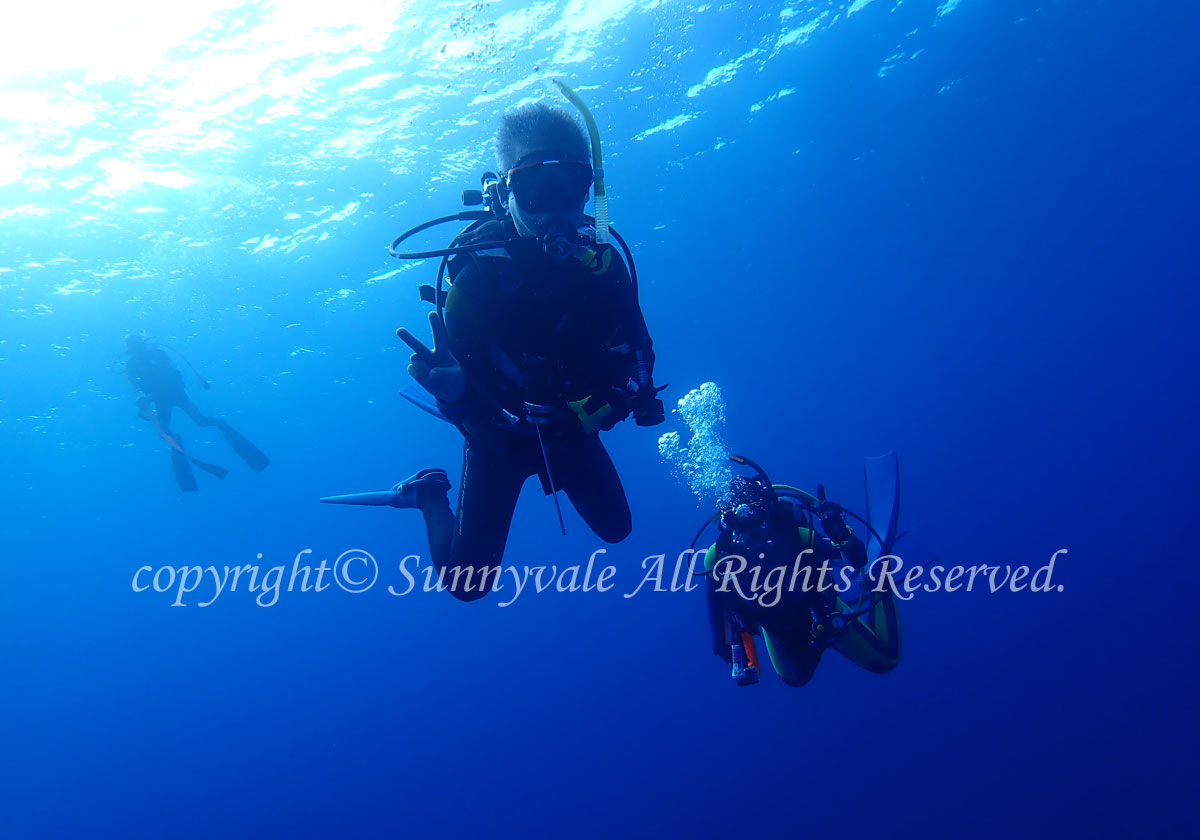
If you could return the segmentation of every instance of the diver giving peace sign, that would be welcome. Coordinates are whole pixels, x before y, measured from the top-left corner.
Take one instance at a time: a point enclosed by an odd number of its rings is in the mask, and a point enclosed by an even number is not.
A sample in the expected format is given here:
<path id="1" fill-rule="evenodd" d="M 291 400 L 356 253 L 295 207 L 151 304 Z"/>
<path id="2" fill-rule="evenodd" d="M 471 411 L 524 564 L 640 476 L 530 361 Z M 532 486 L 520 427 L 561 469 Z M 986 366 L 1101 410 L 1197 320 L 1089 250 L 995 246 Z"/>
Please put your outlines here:
<path id="1" fill-rule="evenodd" d="M 598 134 L 585 107 L 563 87 L 588 122 L 591 138 L 567 111 L 538 102 L 505 113 L 495 142 L 500 175 L 484 176 L 484 192 L 465 192 L 464 202 L 486 204 L 487 210 L 461 213 L 418 226 L 393 242 L 392 254 L 402 258 L 442 257 L 437 288 L 422 287 L 422 298 L 436 307 L 431 315 L 432 347 L 402 327 L 396 334 L 413 351 L 407 371 L 429 396 L 401 393 L 424 410 L 456 426 L 464 437 L 464 456 L 456 510 L 452 513 L 447 495 L 451 485 L 444 469 L 424 469 L 387 491 L 325 498 L 325 502 L 418 508 L 424 516 L 431 557 L 444 585 L 460 600 L 475 600 L 489 593 L 497 580 L 513 513 L 523 483 L 535 474 L 557 507 L 561 489 L 596 536 L 611 544 L 625 539 L 632 529 L 631 512 L 617 472 L 599 436 L 631 415 L 639 425 L 654 425 L 663 421 L 663 406 L 652 380 L 654 353 L 637 296 L 636 275 L 623 240 L 608 226 Z M 407 237 L 441 221 L 471 221 L 444 251 L 398 253 L 395 248 Z M 583 214 L 594 185 L 597 219 Z M 621 244 L 624 258 L 609 241 L 610 235 Z M 444 291 L 441 280 L 447 273 L 452 283 Z"/>

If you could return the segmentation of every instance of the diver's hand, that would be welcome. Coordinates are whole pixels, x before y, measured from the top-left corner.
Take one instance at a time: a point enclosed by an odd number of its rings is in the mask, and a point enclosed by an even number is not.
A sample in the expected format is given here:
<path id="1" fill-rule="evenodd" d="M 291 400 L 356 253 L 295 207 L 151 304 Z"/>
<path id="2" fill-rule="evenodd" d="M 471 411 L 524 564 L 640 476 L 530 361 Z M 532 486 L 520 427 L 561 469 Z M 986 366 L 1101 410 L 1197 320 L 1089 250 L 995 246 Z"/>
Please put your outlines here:
<path id="1" fill-rule="evenodd" d="M 612 387 L 580 400 L 570 401 L 566 404 L 578 417 L 585 433 L 592 434 L 601 431 L 609 431 L 630 414 L 630 393 L 626 388 Z"/>
<path id="2" fill-rule="evenodd" d="M 466 392 L 466 379 L 463 370 L 448 348 L 448 340 L 444 325 L 436 312 L 431 312 L 429 317 L 433 338 L 432 350 L 405 328 L 398 328 L 396 335 L 414 351 L 407 372 L 432 396 L 445 403 L 453 403 L 462 399 Z"/>
<path id="3" fill-rule="evenodd" d="M 834 545 L 840 547 L 848 543 L 853 535 L 853 530 L 846 524 L 844 516 L 845 511 L 839 504 L 825 500 L 820 500 L 816 510 L 817 517 L 821 522 L 826 534 Z"/>

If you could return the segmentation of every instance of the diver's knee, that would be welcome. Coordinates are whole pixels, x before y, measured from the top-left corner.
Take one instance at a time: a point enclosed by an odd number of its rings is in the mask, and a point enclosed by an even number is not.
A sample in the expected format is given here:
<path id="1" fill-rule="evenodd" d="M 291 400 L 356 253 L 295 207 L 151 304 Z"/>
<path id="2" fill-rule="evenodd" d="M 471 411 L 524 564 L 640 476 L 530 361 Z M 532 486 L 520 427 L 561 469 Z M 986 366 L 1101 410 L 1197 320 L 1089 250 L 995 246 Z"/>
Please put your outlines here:
<path id="1" fill-rule="evenodd" d="M 450 588 L 449 591 L 453 597 L 462 602 L 467 603 L 476 601 L 484 597 L 489 592 L 482 589 L 464 588 Z"/>
<path id="2" fill-rule="evenodd" d="M 602 533 L 598 531 L 597 535 L 605 542 L 609 544 L 616 544 L 625 540 L 632 533 L 632 523 L 627 523 L 618 528 L 612 529 Z"/>
<path id="3" fill-rule="evenodd" d="M 790 654 L 776 643 L 777 647 L 777 653 L 772 655 L 772 662 L 776 672 L 783 682 L 789 686 L 798 688 L 807 685 L 815 674 L 821 658 L 819 652 L 813 651 L 798 655 Z"/>
<path id="4" fill-rule="evenodd" d="M 630 510 L 626 509 L 593 525 L 591 530 L 603 541 L 610 544 L 620 543 L 632 533 L 632 519 Z"/>
<path id="5" fill-rule="evenodd" d="M 885 674 L 889 673 L 896 668 L 899 663 L 899 656 L 891 658 L 883 658 L 876 660 L 868 665 L 864 666 L 867 671 L 878 674 Z"/>
<path id="6" fill-rule="evenodd" d="M 802 674 L 797 673 L 789 675 L 779 674 L 783 682 L 789 686 L 797 688 L 805 686 L 810 682 L 815 671 L 815 669 Z"/>
<path id="7" fill-rule="evenodd" d="M 461 565 L 448 567 L 442 570 L 443 583 L 450 593 L 457 599 L 464 602 L 470 602 L 478 600 L 490 593 L 499 577 L 500 571 L 499 566 L 481 566 Z"/>

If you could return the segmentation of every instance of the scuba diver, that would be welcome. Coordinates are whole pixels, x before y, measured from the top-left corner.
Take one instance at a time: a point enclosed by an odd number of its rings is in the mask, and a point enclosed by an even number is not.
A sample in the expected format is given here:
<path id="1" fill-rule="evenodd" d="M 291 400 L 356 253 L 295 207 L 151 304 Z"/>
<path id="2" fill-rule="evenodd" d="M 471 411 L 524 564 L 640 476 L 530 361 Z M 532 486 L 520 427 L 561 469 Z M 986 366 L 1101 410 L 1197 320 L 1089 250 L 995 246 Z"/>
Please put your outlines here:
<path id="1" fill-rule="evenodd" d="M 652 379 L 654 352 L 637 296 L 636 273 L 627 245 L 608 224 L 599 136 L 587 107 L 568 87 L 557 83 L 585 119 L 590 136 L 569 112 L 540 102 L 522 106 L 503 115 L 496 138 L 496 162 L 501 175 L 484 174 L 482 190 L 463 193 L 464 204 L 483 204 L 486 210 L 464 212 L 428 222 L 396 238 L 389 252 L 402 259 L 442 258 L 437 287 L 422 286 L 421 298 L 436 307 L 430 314 L 431 346 L 403 327 L 396 333 L 412 350 L 408 372 L 429 396 L 401 391 L 402 395 L 431 414 L 456 426 L 464 437 L 463 464 L 454 513 L 447 498 L 451 484 L 444 469 L 424 469 L 387 491 L 327 497 L 322 502 L 416 508 L 423 513 L 432 560 L 444 584 L 459 600 L 472 601 L 488 593 L 496 581 L 518 495 L 526 479 L 537 474 L 544 492 L 553 498 L 564 535 L 557 491 L 562 490 L 594 533 L 609 544 L 621 541 L 632 531 L 631 513 L 619 476 L 598 435 L 630 416 L 642 427 L 664 422 L 664 408 Z M 403 240 L 434 225 L 451 221 L 472 222 L 445 250 L 408 253 L 396 251 Z M 595 218 L 583 213 L 591 191 L 595 195 Z M 451 283 L 447 291 L 441 285 L 447 272 Z M 624 257 L 609 241 L 616 238 Z"/>
<path id="2" fill-rule="evenodd" d="M 182 374 L 173 366 L 161 343 L 146 340 L 141 335 L 129 335 L 126 340 L 126 374 L 137 397 L 138 417 L 151 423 L 159 435 L 170 447 L 174 475 L 181 490 L 192 493 L 198 489 L 191 465 L 195 466 L 223 480 L 228 471 L 220 466 L 202 461 L 188 454 L 179 435 L 170 430 L 171 413 L 174 407 L 180 408 L 200 427 L 216 426 L 236 453 L 255 471 L 260 472 L 270 464 L 269 459 L 243 436 L 219 418 L 204 415 L 187 395 Z M 202 386 L 206 391 L 211 385 L 192 368 Z"/>
<path id="3" fill-rule="evenodd" d="M 788 686 L 801 687 L 810 680 L 824 652 L 830 647 L 867 671 L 886 674 L 898 664 L 900 653 L 898 624 L 893 592 L 877 585 L 871 565 L 875 559 L 889 555 L 895 540 L 899 509 L 899 476 L 896 455 L 866 459 L 867 519 L 860 519 L 871 534 L 866 545 L 845 520 L 859 517 L 826 498 L 822 486 L 815 496 L 788 485 L 774 485 L 758 465 L 739 455 L 730 459 L 754 469 L 756 476 L 735 476 L 717 514 L 697 533 L 697 542 L 709 524 L 717 522 L 720 533 L 705 554 L 706 599 L 714 653 L 732 667 L 732 676 L 739 686 L 758 683 L 760 668 L 754 636 L 762 636 L 773 668 Z"/>

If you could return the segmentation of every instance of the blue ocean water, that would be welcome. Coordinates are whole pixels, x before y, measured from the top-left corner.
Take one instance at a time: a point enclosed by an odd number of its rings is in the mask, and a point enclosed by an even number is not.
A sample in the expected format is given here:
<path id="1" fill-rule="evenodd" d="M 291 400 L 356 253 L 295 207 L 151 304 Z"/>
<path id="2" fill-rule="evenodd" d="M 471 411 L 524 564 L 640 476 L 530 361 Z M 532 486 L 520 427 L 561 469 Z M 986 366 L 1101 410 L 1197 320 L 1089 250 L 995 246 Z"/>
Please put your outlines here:
<path id="1" fill-rule="evenodd" d="M 1197 400 L 1197 90 L 1191 37 L 1200 21 L 1193 3 L 1142 5 L 1105 0 L 928 0 L 714 4 L 663 1 L 228 3 L 29 9 L 11 16 L 0 39 L 0 458 L 4 550 L 0 573 L 0 835 L 7 837 L 409 836 L 413 837 L 812 836 L 1192 836 L 1197 782 L 1193 610 Z M 783 480 L 862 506 L 861 457 L 897 450 L 903 475 L 903 555 L 950 564 L 1043 565 L 1061 548 L 1052 593 L 922 593 L 902 606 L 903 661 L 882 677 L 828 654 L 809 686 L 790 689 L 769 672 L 757 688 L 736 688 L 711 649 L 701 592 L 638 592 L 644 557 L 681 551 L 708 513 L 658 456 L 658 433 L 686 430 L 677 414 L 656 430 L 624 424 L 605 437 L 635 513 L 631 538 L 603 547 L 564 501 L 567 537 L 533 481 L 523 491 L 505 557 L 511 565 L 583 564 L 598 547 L 618 570 L 614 591 L 527 594 L 463 605 L 441 592 L 392 596 L 402 558 L 427 551 L 417 513 L 318 506 L 320 495 L 385 487 L 422 467 L 460 468 L 460 436 L 399 399 L 409 352 L 393 331 L 426 328 L 416 285 L 433 280 L 435 264 L 396 264 L 383 248 L 401 230 L 450 211 L 492 161 L 493 128 L 505 108 L 554 93 L 551 76 L 573 84 L 594 110 L 603 136 L 613 222 L 633 246 L 668 406 L 704 381 L 718 382 L 727 404 L 726 441 Z M 139 330 L 182 350 L 213 384 L 206 392 L 184 367 L 192 397 L 261 444 L 274 463 L 260 475 L 240 465 L 218 435 L 176 419 L 191 450 L 232 470 L 186 496 L 173 485 L 166 446 L 138 417 L 119 362 L 125 334 Z M 134 592 L 138 568 L 332 562 L 350 548 L 371 552 L 381 573 L 369 591 L 250 593 Z"/>

